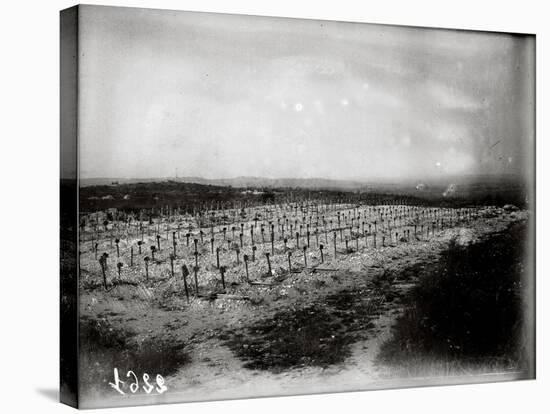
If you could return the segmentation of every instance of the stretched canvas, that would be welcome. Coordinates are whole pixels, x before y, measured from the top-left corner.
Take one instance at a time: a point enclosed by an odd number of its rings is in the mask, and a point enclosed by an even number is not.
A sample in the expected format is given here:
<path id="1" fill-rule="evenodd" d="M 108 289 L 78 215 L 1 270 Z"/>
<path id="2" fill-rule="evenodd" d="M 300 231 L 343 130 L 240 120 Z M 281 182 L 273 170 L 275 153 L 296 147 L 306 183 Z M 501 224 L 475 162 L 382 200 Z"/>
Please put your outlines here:
<path id="1" fill-rule="evenodd" d="M 61 62 L 61 400 L 76 407 L 89 408 L 531 379 L 535 377 L 535 260 L 534 255 L 535 35 L 86 5 L 63 10 L 60 16 Z"/>

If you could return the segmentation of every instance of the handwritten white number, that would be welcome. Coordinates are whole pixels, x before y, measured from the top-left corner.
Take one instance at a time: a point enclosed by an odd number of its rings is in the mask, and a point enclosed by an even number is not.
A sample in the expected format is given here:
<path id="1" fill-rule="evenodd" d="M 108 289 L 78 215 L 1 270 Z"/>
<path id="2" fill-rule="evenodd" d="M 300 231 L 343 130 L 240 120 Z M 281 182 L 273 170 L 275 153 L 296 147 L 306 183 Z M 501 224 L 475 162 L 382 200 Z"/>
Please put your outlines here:
<path id="1" fill-rule="evenodd" d="M 145 386 L 142 387 L 148 395 L 151 392 L 154 387 L 148 382 L 149 378 L 149 376 L 146 372 L 143 376 L 143 379 L 145 383 Z"/>
<path id="2" fill-rule="evenodd" d="M 139 387 L 139 382 L 137 378 L 137 377 L 133 371 L 128 371 L 127 373 L 127 377 L 130 377 L 130 375 L 133 375 L 135 382 L 130 385 L 130 389 L 132 393 L 136 393 L 138 391 Z"/>
<path id="3" fill-rule="evenodd" d="M 143 380 L 145 384 L 142 388 L 149 395 L 154 388 L 159 394 L 161 394 L 167 391 L 164 378 L 159 374 L 156 375 L 156 387 L 149 383 L 150 378 L 148 373 L 143 373 Z M 120 380 L 118 370 L 117 368 L 114 368 L 114 383 L 110 382 L 109 381 L 109 385 L 119 393 L 122 395 L 126 395 L 122 387 L 125 383 L 124 381 Z M 139 390 L 139 381 L 137 376 L 133 370 L 128 370 L 126 377 L 133 377 L 134 382 L 131 383 L 129 387 L 131 392 L 134 394 Z"/>
<path id="4" fill-rule="evenodd" d="M 158 386 L 156 387 L 156 391 L 160 394 L 165 393 L 163 392 L 167 391 L 167 387 L 165 386 L 165 382 L 163 377 L 159 374 L 157 374 L 156 378 L 156 382 Z"/>
<path id="5" fill-rule="evenodd" d="M 125 395 L 125 393 L 121 390 L 120 385 L 125 383 L 119 379 L 118 371 L 117 368 L 114 368 L 114 383 L 109 382 L 109 385 L 118 392 L 123 395 Z"/>

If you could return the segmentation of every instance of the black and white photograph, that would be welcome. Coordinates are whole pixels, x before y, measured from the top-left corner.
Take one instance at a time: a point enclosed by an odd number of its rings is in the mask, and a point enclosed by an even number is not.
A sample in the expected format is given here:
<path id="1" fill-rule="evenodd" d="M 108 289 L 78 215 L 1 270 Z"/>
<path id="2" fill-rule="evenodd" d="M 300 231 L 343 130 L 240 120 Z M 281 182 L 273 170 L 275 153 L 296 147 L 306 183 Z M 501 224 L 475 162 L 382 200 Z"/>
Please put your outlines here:
<path id="1" fill-rule="evenodd" d="M 534 379 L 535 367 L 535 35 L 527 34 L 210 13 L 84 5 L 61 11 L 61 394 L 66 404 L 90 408 Z"/>
<path id="2" fill-rule="evenodd" d="M 525 34 L 101 6 L 78 6 L 61 12 L 61 391 L 65 403 L 89 408 L 533 379 L 535 374 L 535 36 Z"/>

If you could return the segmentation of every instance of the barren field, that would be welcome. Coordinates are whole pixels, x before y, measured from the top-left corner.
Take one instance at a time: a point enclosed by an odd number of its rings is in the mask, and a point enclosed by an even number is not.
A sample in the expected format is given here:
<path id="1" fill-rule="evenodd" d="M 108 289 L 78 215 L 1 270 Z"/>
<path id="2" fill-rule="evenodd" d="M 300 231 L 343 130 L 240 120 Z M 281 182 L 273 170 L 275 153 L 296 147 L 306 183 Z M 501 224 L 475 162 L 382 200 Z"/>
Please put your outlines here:
<path id="1" fill-rule="evenodd" d="M 371 204 L 314 200 L 276 204 L 245 205 L 189 211 L 169 207 L 137 212 L 102 210 L 81 217 L 79 293 L 82 391 L 101 405 L 126 405 L 131 404 L 371 389 L 411 385 L 423 377 L 422 384 L 435 383 L 445 376 L 445 383 L 498 379 L 523 375 L 522 345 L 523 269 L 525 230 L 529 222 L 529 212 L 509 205 L 450 208 L 403 204 Z M 433 309 L 459 309 L 447 296 L 438 297 L 431 276 L 447 274 L 454 282 L 461 271 L 467 278 L 489 265 L 501 272 L 493 280 L 503 280 L 469 292 L 462 288 L 462 294 L 472 298 L 485 295 L 459 316 L 436 311 L 457 329 L 440 333 L 429 299 L 423 309 L 414 302 L 423 294 L 441 301 Z M 115 366 L 128 387 L 127 371 L 132 370 L 138 377 L 162 375 L 169 390 L 162 395 L 126 392 L 123 397 L 110 388 Z M 499 325 L 507 334 L 489 333 L 494 342 L 478 342 L 486 323 Z M 473 266 L 467 269 L 449 265 L 466 254 Z M 491 314 L 487 309 L 500 309 L 505 302 L 508 314 Z M 492 254 L 490 246 L 497 246 L 503 257 Z M 488 321 L 475 314 L 491 315 Z M 470 311 L 475 317 L 463 319 Z"/>

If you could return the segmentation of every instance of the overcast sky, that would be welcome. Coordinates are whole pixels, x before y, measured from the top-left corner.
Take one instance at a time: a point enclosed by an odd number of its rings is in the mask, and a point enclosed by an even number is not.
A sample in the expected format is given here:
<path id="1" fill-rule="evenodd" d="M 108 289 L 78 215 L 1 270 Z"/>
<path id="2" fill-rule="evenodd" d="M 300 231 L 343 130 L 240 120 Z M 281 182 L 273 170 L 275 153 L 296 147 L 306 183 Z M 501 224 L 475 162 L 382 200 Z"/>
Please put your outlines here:
<path id="1" fill-rule="evenodd" d="M 80 177 L 144 178 L 180 175 L 225 178 L 240 176 L 353 178 L 362 179 L 416 177 L 420 178 L 473 173 L 523 173 L 529 165 L 534 143 L 534 38 L 522 36 L 319 21 L 85 6 L 80 11 Z"/>

